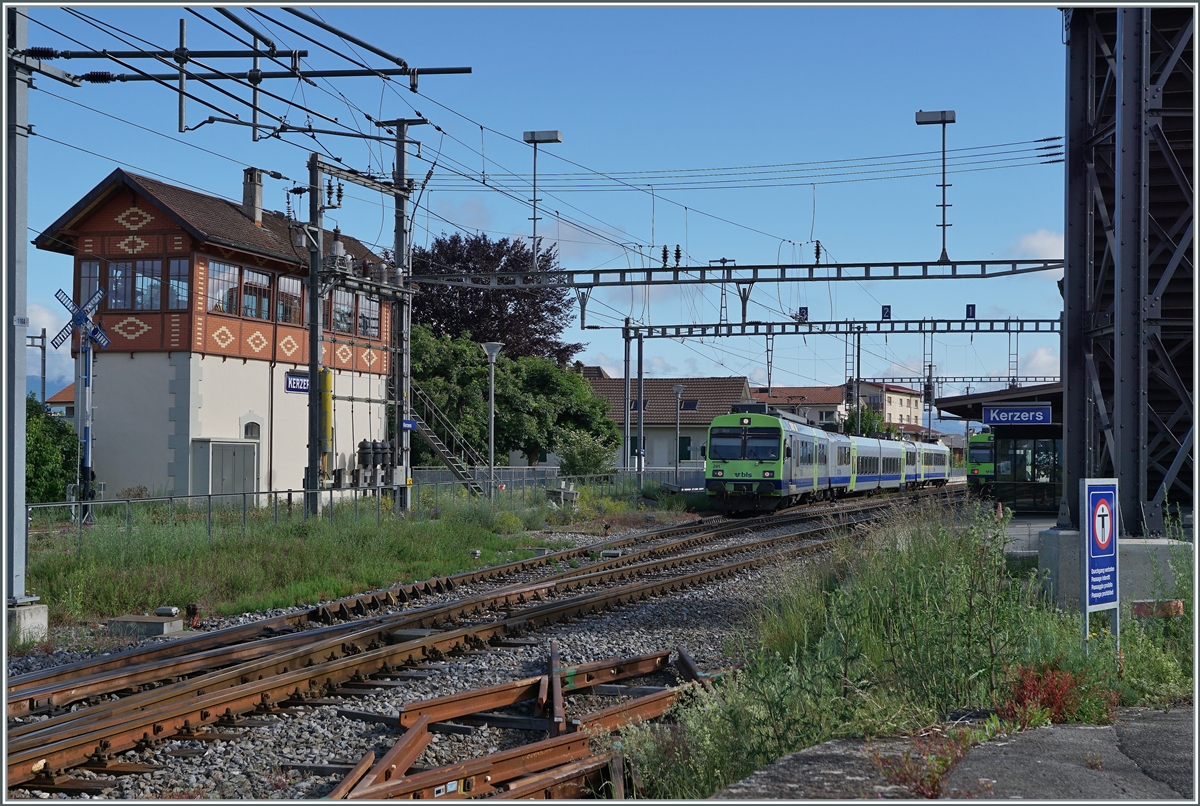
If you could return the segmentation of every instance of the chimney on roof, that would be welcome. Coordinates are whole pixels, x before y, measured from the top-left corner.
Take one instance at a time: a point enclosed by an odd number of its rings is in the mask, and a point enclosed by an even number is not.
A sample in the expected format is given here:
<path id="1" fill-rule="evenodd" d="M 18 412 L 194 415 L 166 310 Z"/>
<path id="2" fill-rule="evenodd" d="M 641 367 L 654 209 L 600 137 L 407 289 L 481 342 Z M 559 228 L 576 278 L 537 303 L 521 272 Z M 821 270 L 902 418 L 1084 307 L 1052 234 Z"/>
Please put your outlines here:
<path id="1" fill-rule="evenodd" d="M 244 170 L 243 195 L 242 211 L 252 219 L 256 226 L 262 226 L 262 170 L 251 167 Z"/>

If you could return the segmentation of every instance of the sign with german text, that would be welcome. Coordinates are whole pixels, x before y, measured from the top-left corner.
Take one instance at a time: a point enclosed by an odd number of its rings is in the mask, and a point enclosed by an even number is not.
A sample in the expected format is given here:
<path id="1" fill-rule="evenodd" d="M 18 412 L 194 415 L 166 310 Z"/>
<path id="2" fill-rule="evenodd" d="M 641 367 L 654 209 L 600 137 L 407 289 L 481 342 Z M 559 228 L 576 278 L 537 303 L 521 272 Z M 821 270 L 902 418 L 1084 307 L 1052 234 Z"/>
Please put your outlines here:
<path id="1" fill-rule="evenodd" d="M 1113 479 L 1083 479 L 1081 483 L 1081 523 L 1083 535 L 1083 597 L 1088 612 L 1118 607 L 1119 601 L 1118 568 L 1118 543 L 1119 525 L 1117 503 L 1117 481 Z"/>
<path id="2" fill-rule="evenodd" d="M 292 393 L 300 393 L 307 394 L 309 390 L 309 378 L 307 373 L 303 374 L 288 372 L 284 375 L 285 383 L 285 392 Z"/>
<path id="3" fill-rule="evenodd" d="M 1053 419 L 1051 403 L 1034 403 L 1030 404 L 1005 406 L 984 406 L 982 422 L 986 425 L 1050 425 Z"/>

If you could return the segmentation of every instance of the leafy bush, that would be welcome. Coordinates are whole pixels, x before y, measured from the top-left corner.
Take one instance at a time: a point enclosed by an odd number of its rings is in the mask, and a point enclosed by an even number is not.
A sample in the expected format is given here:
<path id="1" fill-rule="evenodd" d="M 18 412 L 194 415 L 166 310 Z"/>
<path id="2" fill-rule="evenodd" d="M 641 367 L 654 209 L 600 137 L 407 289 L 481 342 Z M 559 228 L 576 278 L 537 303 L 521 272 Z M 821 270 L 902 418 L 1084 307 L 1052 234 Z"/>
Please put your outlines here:
<path id="1" fill-rule="evenodd" d="M 1024 728 L 1041 724 L 1045 721 L 1057 724 L 1069 722 L 1083 722 L 1095 724 L 1110 724 L 1113 720 L 1119 695 L 1102 681 L 1093 680 L 1086 672 L 1075 672 L 1064 668 L 1064 658 L 1057 658 L 1046 662 L 1030 665 L 1019 664 L 1011 671 L 1007 693 L 997 707 L 997 712 L 1002 719 L 1014 721 Z"/>
<path id="2" fill-rule="evenodd" d="M 502 511 L 497 513 L 494 519 L 492 529 L 498 534 L 513 534 L 519 532 L 524 531 L 524 525 L 520 517 L 511 512 L 506 511 Z"/>
<path id="3" fill-rule="evenodd" d="M 555 447 L 560 459 L 560 473 L 564 476 L 584 476 L 605 474 L 614 471 L 614 452 L 620 440 L 613 440 L 613 434 L 595 435 L 579 430 L 566 430 Z"/>
<path id="4" fill-rule="evenodd" d="M 76 466 L 79 443 L 71 423 L 64 418 L 52 415 L 47 408 L 31 393 L 26 397 L 26 486 L 25 493 L 27 503 L 55 502 L 66 500 L 66 486 L 76 480 Z"/>

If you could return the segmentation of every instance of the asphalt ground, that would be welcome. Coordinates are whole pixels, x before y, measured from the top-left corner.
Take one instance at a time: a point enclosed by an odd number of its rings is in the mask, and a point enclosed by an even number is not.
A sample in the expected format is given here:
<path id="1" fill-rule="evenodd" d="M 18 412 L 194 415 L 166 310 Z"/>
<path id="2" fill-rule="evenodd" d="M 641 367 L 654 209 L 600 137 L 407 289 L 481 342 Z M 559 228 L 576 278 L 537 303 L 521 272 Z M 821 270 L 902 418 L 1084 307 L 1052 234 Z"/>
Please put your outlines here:
<path id="1" fill-rule="evenodd" d="M 944 780 L 946 797 L 992 800 L 1022 799 L 1035 801 L 1082 800 L 1105 802 L 1116 800 L 1194 800 L 1194 741 L 1196 725 L 1192 706 L 1165 711 L 1136 708 L 1119 708 L 1117 722 L 1111 726 L 1053 725 L 995 739 L 971 749 Z M 911 794 L 885 777 L 872 757 L 897 757 L 912 746 L 906 739 L 886 739 L 867 742 L 860 739 L 839 739 L 791 754 L 715 794 L 714 799 L 764 800 L 913 798 Z"/>
<path id="2" fill-rule="evenodd" d="M 1191 706 L 1164 711 L 1138 708 L 1120 708 L 1115 724 L 1107 726 L 1053 725 L 997 739 L 972 749 L 944 779 L 949 797 L 980 797 L 1002 799 L 1064 800 L 1082 799 L 1104 801 L 1119 799 L 1160 800 L 1182 799 L 1194 801 L 1195 733 L 1195 711 Z"/>

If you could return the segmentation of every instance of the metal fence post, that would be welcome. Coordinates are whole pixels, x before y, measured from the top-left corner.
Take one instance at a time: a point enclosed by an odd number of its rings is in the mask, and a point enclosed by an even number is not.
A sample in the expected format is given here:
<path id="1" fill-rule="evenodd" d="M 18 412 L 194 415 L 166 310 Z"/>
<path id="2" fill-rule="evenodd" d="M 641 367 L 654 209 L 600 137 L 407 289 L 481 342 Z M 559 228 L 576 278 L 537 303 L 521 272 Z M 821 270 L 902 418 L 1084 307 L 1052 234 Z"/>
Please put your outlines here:
<path id="1" fill-rule="evenodd" d="M 334 521 L 334 489 L 331 487 L 329 491 L 330 495 L 329 514 L 329 521 L 332 528 Z"/>
<path id="2" fill-rule="evenodd" d="M 277 491 L 272 494 L 274 506 L 274 525 L 277 526 L 278 525 L 279 503 L 279 496 Z"/>
<path id="3" fill-rule="evenodd" d="M 353 491 L 354 507 L 354 524 L 357 525 L 359 517 L 359 502 L 358 489 L 354 487 Z"/>
<path id="4" fill-rule="evenodd" d="M 169 525 L 173 527 L 173 496 L 168 497 Z"/>
<path id="5" fill-rule="evenodd" d="M 376 514 L 377 526 L 381 526 L 381 496 L 377 488 L 375 497 L 376 501 Z"/>
<path id="6" fill-rule="evenodd" d="M 207 500 L 207 536 L 210 544 L 212 540 L 212 495 L 211 493 L 206 496 Z"/>
<path id="7" fill-rule="evenodd" d="M 125 515 L 127 536 L 131 536 L 131 503 L 129 499 L 125 499 Z"/>
<path id="8" fill-rule="evenodd" d="M 247 514 L 247 493 L 243 492 L 242 522 L 242 537 L 244 540 L 246 536 Z"/>

